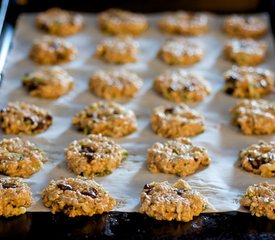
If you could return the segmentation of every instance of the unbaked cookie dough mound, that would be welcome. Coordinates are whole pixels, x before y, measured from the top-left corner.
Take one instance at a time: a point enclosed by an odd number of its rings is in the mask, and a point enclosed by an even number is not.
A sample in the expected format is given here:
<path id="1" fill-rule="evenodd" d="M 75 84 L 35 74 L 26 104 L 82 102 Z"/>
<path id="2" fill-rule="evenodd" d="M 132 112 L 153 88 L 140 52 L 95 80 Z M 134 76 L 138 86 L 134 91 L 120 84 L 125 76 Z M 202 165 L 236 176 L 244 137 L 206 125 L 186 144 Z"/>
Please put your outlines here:
<path id="1" fill-rule="evenodd" d="M 82 29 L 83 25 L 83 18 L 82 16 L 78 14 L 74 14 L 70 12 L 63 10 L 59 8 L 51 8 L 46 11 L 39 14 L 36 18 L 36 26 L 41 30 L 49 34 L 54 35 L 63 36 L 67 36 L 72 35 L 77 33 Z"/>
<path id="2" fill-rule="evenodd" d="M 28 73 L 23 76 L 22 81 L 23 85 L 32 97 L 33 96 L 48 99 L 55 99 L 62 96 L 66 94 L 74 88 L 74 82 L 73 77 L 69 75 L 69 73 L 60 67 L 54 66 L 56 67 L 47 67 L 41 68 L 31 73 Z"/>
<path id="3" fill-rule="evenodd" d="M 168 106 L 170 107 L 160 106 L 155 108 L 151 116 L 151 125 L 154 132 L 163 137 L 169 138 L 188 137 L 197 135 L 203 132 L 206 127 L 204 122 L 204 118 L 199 113 L 191 109 L 186 105 L 182 103 L 175 106 Z"/>
<path id="4" fill-rule="evenodd" d="M 198 44 L 187 39 L 183 38 L 177 38 L 179 39 L 174 39 L 166 41 L 163 45 L 159 51 L 158 55 L 166 64 L 173 65 L 191 65 L 196 63 L 202 60 L 204 53 L 203 48 Z"/>
<path id="5" fill-rule="evenodd" d="M 170 33 L 173 34 L 194 35 L 200 35 L 206 32 L 208 28 L 208 18 L 205 14 L 199 13 L 193 13 L 182 11 L 177 11 L 179 12 L 171 13 L 161 18 L 159 22 L 159 28 L 164 32 Z"/>
<path id="6" fill-rule="evenodd" d="M 258 144 L 254 144 L 245 149 L 242 150 L 239 155 L 239 159 L 241 163 L 241 167 L 247 171 L 250 172 L 254 172 L 252 173 L 258 174 L 262 177 L 275 177 L 275 142 L 265 142 L 261 140 Z"/>
<path id="7" fill-rule="evenodd" d="M 116 138 L 125 136 L 130 134 L 137 130 L 137 122 L 135 114 L 132 110 L 127 109 L 121 105 L 117 103 L 113 102 L 104 102 L 100 101 L 92 104 L 81 111 L 72 118 L 72 123 L 77 129 L 85 134 L 101 134 L 105 136 L 114 137 Z"/>
<path id="8" fill-rule="evenodd" d="M 112 210 L 116 203 L 115 199 L 112 198 L 109 193 L 105 190 L 97 183 L 93 180 L 83 177 L 78 177 L 76 178 L 66 178 L 58 180 L 52 180 L 47 187 L 43 190 L 42 195 L 42 199 L 43 203 L 46 207 L 50 208 L 52 213 L 62 212 L 70 217 L 82 216 L 91 216 Z"/>
<path id="9" fill-rule="evenodd" d="M 267 23 L 262 19 L 260 17 L 250 16 L 247 17 L 235 15 L 231 15 L 231 16 L 226 17 L 224 21 L 224 29 L 226 33 L 230 35 L 235 37 L 246 38 L 257 38 L 262 36 L 266 34 L 267 30 Z"/>
<path id="10" fill-rule="evenodd" d="M 258 217 L 260 217 L 264 216 L 271 220 L 275 220 L 275 185 L 265 182 L 263 183 L 255 184 L 248 187 L 244 196 L 240 199 L 240 204 L 245 207 L 248 208 L 252 215 L 254 215 Z"/>
<path id="11" fill-rule="evenodd" d="M 60 38 L 50 37 L 46 37 L 39 39 L 35 40 L 30 51 L 30 57 L 35 63 L 40 64 L 51 65 L 67 63 L 76 58 L 77 52 L 76 48 L 70 43 Z"/>
<path id="12" fill-rule="evenodd" d="M 230 110 L 232 114 L 232 118 L 233 124 L 239 127 L 244 134 L 249 135 L 256 135 L 271 134 L 275 132 L 275 104 L 264 100 L 247 100 L 247 99 L 239 102 Z"/>
<path id="13" fill-rule="evenodd" d="M 145 16 L 141 14 L 134 13 L 127 11 L 119 9 L 110 9 L 108 10 L 103 12 L 99 14 L 98 19 L 99 25 L 102 31 L 103 31 L 116 35 L 132 35 L 136 36 L 141 34 L 142 33 L 147 30 L 148 26 L 147 20 Z"/>
<path id="14" fill-rule="evenodd" d="M 233 66 L 230 70 L 226 71 L 224 75 L 225 83 L 224 90 L 226 93 L 235 97 L 244 98 L 251 98 L 251 99 L 263 97 L 271 93 L 274 88 L 274 76 L 272 72 L 261 68 L 247 67 L 241 67 Z"/>
<path id="15" fill-rule="evenodd" d="M 230 60 L 238 65 L 243 66 L 254 66 L 259 64 L 263 62 L 265 59 L 268 47 L 265 41 L 256 41 L 252 39 L 244 39 L 240 40 L 236 39 L 232 39 L 225 44 L 224 49 L 225 56 Z"/>
<path id="16" fill-rule="evenodd" d="M 139 45 L 137 41 L 135 41 L 132 37 L 126 36 L 124 37 L 120 36 L 122 37 L 119 37 L 104 39 L 97 45 L 95 56 L 109 63 L 118 64 L 123 64 L 132 63 L 137 61 L 137 57 L 139 50 Z"/>
<path id="17" fill-rule="evenodd" d="M 89 176 L 94 175 L 101 176 L 112 173 L 122 162 L 128 156 L 128 152 L 117 144 L 112 140 L 106 137 L 99 135 L 93 135 L 91 134 L 85 138 L 77 141 L 77 140 L 73 141 L 66 150 L 66 157 L 69 168 L 75 173 L 79 175 Z"/>
<path id="18" fill-rule="evenodd" d="M 200 101 L 204 99 L 210 92 L 210 87 L 203 77 L 195 73 L 193 73 L 183 70 L 176 70 L 172 71 L 167 71 L 155 78 L 154 82 L 154 86 L 155 90 L 165 97 L 167 99 L 175 102 L 192 101 Z"/>
<path id="19" fill-rule="evenodd" d="M 190 140 L 186 138 L 178 138 L 174 140 L 170 140 L 163 144 L 158 142 L 148 149 L 147 164 L 148 169 L 153 173 L 161 172 L 185 177 L 192 174 L 197 171 L 200 167 L 204 166 L 208 166 L 211 162 L 211 160 L 206 149 L 192 144 Z"/>
<path id="20" fill-rule="evenodd" d="M 122 69 L 114 69 L 116 70 L 102 71 L 102 70 L 94 73 L 90 78 L 89 85 L 90 89 L 96 96 L 101 97 L 105 99 L 129 99 L 134 97 L 143 85 L 142 79 L 136 74 L 132 72 Z"/>
<path id="21" fill-rule="evenodd" d="M 39 148 L 34 144 L 26 140 L 16 137 L 8 139 L 3 139 L 0 143 L 0 172 L 6 175 L 17 177 L 21 177 L 26 178 L 41 170 L 44 162 L 48 161 L 48 159 L 45 152 Z"/>
<path id="22" fill-rule="evenodd" d="M 198 216 L 206 207 L 207 203 L 203 196 L 199 192 L 192 190 L 189 184 L 185 180 L 179 179 L 175 184 L 171 185 L 167 182 L 154 182 L 145 185 L 143 190 L 141 194 L 141 206 L 138 212 L 145 214 L 158 220 L 164 220 L 171 221 L 173 220 L 187 222 L 192 220 L 194 216 Z"/>
<path id="23" fill-rule="evenodd" d="M 53 120 L 52 115 L 46 110 L 34 105 L 22 102 L 10 102 L 6 107 L 0 110 L 0 126 L 2 130 L 3 130 L 5 134 L 18 134 L 23 133 L 28 135 L 41 133 L 46 131 L 52 124 Z"/>
<path id="24" fill-rule="evenodd" d="M 20 215 L 25 213 L 27 209 L 32 203 L 32 201 L 33 203 L 31 190 L 27 184 L 22 182 L 23 181 L 19 178 L 11 177 L 8 177 L 4 178 L 0 178 L 0 197 L 1 201 L 0 208 L 0 216 L 9 217 Z"/>

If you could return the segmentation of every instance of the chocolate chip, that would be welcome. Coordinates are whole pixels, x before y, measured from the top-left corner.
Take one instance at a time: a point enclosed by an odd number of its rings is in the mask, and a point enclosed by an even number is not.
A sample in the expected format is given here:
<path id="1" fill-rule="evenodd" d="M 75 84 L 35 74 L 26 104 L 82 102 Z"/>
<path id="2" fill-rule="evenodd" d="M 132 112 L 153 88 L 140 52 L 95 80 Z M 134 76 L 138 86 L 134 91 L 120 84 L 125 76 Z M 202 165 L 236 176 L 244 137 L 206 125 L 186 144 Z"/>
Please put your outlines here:
<path id="1" fill-rule="evenodd" d="M 17 185 L 13 183 L 4 183 L 3 182 L 2 187 L 6 189 L 7 188 L 17 188 Z"/>
<path id="2" fill-rule="evenodd" d="M 72 186 L 68 184 L 62 183 L 58 183 L 57 186 L 58 188 L 64 191 L 67 190 L 73 190 Z"/>
<path id="3" fill-rule="evenodd" d="M 94 199 L 95 197 L 96 199 L 98 191 L 94 188 L 91 189 L 87 191 L 81 192 L 82 194 L 90 197 Z"/>
<path id="4" fill-rule="evenodd" d="M 251 165 L 254 169 L 259 169 L 259 167 L 263 164 L 268 163 L 270 161 L 269 158 L 265 158 L 261 156 L 260 156 L 256 158 L 248 158 L 248 160 Z"/>
<path id="5" fill-rule="evenodd" d="M 172 114 L 174 112 L 174 108 L 166 108 L 164 111 L 165 114 Z"/>
<path id="6" fill-rule="evenodd" d="M 151 185 L 147 184 L 144 185 L 144 190 L 146 194 L 147 194 L 151 191 L 152 187 Z"/>
<path id="7" fill-rule="evenodd" d="M 175 190 L 178 195 L 181 196 L 185 191 L 182 189 L 177 189 Z"/>
<path id="8" fill-rule="evenodd" d="M 44 129 L 46 122 L 45 120 L 41 120 L 43 121 L 39 121 L 35 129 L 33 130 L 40 130 Z"/>
<path id="9" fill-rule="evenodd" d="M 25 117 L 24 116 L 23 121 L 27 123 L 34 124 L 35 122 L 35 120 L 31 117 L 27 117 L 29 116 Z"/>
<path id="10" fill-rule="evenodd" d="M 190 85 L 186 86 L 182 89 L 185 91 L 191 92 L 195 90 L 195 89 L 193 85 Z"/>
<path id="11" fill-rule="evenodd" d="M 4 108 L 0 110 L 0 113 L 5 113 L 6 112 L 6 108 Z"/>
<path id="12" fill-rule="evenodd" d="M 24 81 L 23 84 L 23 86 L 27 88 L 28 91 L 32 91 L 38 89 L 40 85 L 41 84 L 36 81 Z"/>
<path id="13" fill-rule="evenodd" d="M 225 93 L 230 94 L 228 95 L 232 95 L 234 92 L 234 88 L 230 87 L 228 87 L 225 89 Z"/>
<path id="14" fill-rule="evenodd" d="M 81 148 L 80 153 L 84 154 L 84 155 L 87 159 L 89 164 L 93 159 L 94 161 L 95 155 L 94 157 L 95 149 L 89 146 L 81 146 Z"/>
<path id="15" fill-rule="evenodd" d="M 48 114 L 49 115 L 46 115 L 45 119 L 48 121 L 52 121 L 52 116 Z"/>

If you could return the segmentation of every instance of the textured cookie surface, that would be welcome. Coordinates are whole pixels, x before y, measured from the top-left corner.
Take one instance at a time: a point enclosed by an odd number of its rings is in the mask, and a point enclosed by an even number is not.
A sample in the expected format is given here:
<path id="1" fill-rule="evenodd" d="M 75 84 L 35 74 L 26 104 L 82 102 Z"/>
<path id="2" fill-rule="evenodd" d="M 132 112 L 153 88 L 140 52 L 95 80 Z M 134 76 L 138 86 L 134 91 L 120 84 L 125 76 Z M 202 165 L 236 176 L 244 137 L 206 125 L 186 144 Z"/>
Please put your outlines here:
<path id="1" fill-rule="evenodd" d="M 148 27 L 148 24 L 145 16 L 141 14 L 138 14 L 123 10 L 119 9 L 110 9 L 108 10 L 103 12 L 99 14 L 98 19 L 99 25 L 102 30 L 112 34 L 119 35 L 139 35 L 145 31 Z"/>
<path id="2" fill-rule="evenodd" d="M 40 64 L 50 65 L 67 63 L 68 62 L 72 61 L 76 56 L 77 55 L 77 51 L 75 47 L 70 43 L 60 38 L 50 37 L 46 37 L 39 39 L 35 40 L 30 51 L 30 57 L 35 63 Z"/>
<path id="3" fill-rule="evenodd" d="M 174 65 L 190 65 L 198 62 L 202 60 L 204 54 L 203 52 L 203 48 L 198 44 L 189 40 L 183 38 L 179 38 L 177 39 L 169 40 L 164 43 L 160 50 L 158 54 L 161 59 L 167 64 Z"/>
<path id="4" fill-rule="evenodd" d="M 105 136 L 116 137 L 120 137 L 128 135 L 134 132 L 137 128 L 137 123 L 136 119 L 135 114 L 132 110 L 127 109 L 121 105 L 113 102 L 98 102 L 92 104 L 84 109 L 74 116 L 72 123 L 77 129 L 85 134 L 91 134 L 89 133 L 97 134 L 101 134 Z"/>
<path id="5" fill-rule="evenodd" d="M 43 31 L 49 34 L 61 36 L 66 36 L 74 34 L 78 32 L 82 29 L 83 25 L 83 19 L 81 15 L 72 13 L 58 8 L 51 8 L 44 12 L 39 14 L 36 18 L 36 26 Z"/>
<path id="6" fill-rule="evenodd" d="M 26 178 L 41 170 L 43 163 L 47 161 L 48 159 L 45 152 L 40 149 L 32 143 L 26 140 L 21 139 L 17 137 L 7 139 L 3 139 L 0 143 L 0 172 L 7 175 L 17 177 L 22 177 Z"/>
<path id="7" fill-rule="evenodd" d="M 247 148 L 242 150 L 239 155 L 239 159 L 241 163 L 241 167 L 247 171 L 250 172 L 261 175 L 263 177 L 274 177 L 275 175 L 275 142 L 269 142 L 259 141 L 259 143 L 255 144 L 252 145 Z"/>
<path id="8" fill-rule="evenodd" d="M 98 96 L 107 99 L 128 99 L 134 97 L 141 87 L 142 87 L 143 83 L 140 77 L 136 74 L 132 72 L 122 69 L 115 69 L 117 70 L 103 71 L 99 71 L 93 74 L 90 78 L 89 84 L 90 90 Z"/>
<path id="9" fill-rule="evenodd" d="M 107 191 L 103 189 L 100 185 L 93 180 L 83 177 L 78 177 L 76 178 L 68 178 L 57 180 L 52 180 L 47 187 L 43 190 L 42 195 L 42 199 L 43 203 L 46 207 L 50 208 L 52 213 L 62 212 L 70 217 L 80 216 L 82 215 L 91 216 L 95 214 L 101 214 L 104 212 L 109 212 L 115 206 L 116 202 L 110 195 Z"/>
<path id="10" fill-rule="evenodd" d="M 210 92 L 210 88 L 208 84 L 203 77 L 195 73 L 188 72 L 184 70 L 178 70 L 174 71 L 167 71 L 155 78 L 154 82 L 154 86 L 155 90 L 168 99 L 175 102 L 190 101 L 200 101 L 204 99 Z"/>
<path id="11" fill-rule="evenodd" d="M 153 173 L 164 172 L 162 173 L 174 174 L 180 176 L 187 176 L 195 172 L 202 166 L 208 166 L 211 161 L 205 148 L 193 145 L 189 139 L 185 138 L 178 138 L 174 140 L 170 140 L 163 144 L 158 142 L 148 149 L 147 166 L 149 170 Z"/>
<path id="12" fill-rule="evenodd" d="M 266 216 L 268 218 L 272 220 L 275 220 L 275 185 L 265 182 L 263 183 L 255 184 L 248 187 L 244 196 L 242 197 L 240 201 L 241 205 L 247 208 L 248 208 L 252 215 L 256 215 L 258 217 Z"/>
<path id="13" fill-rule="evenodd" d="M 23 86 L 24 86 L 31 96 L 41 97 L 47 99 L 54 99 L 66 94 L 71 91 L 74 86 L 74 82 L 72 77 L 70 76 L 68 72 L 61 68 L 56 66 L 57 67 L 52 67 L 42 68 L 30 73 L 25 74 L 22 79 Z"/>
<path id="14" fill-rule="evenodd" d="M 265 96 L 272 92 L 274 88 L 274 76 L 272 72 L 268 70 L 265 70 L 261 68 L 247 67 L 240 67 L 234 66 L 229 70 L 225 72 L 224 76 L 225 82 L 224 91 L 228 94 L 241 98 L 260 98 Z"/>
<path id="15" fill-rule="evenodd" d="M 0 125 L 3 131 L 7 134 L 18 134 L 22 133 L 27 134 L 36 134 L 41 133 L 47 130 L 52 124 L 52 118 L 51 114 L 47 111 L 35 105 L 29 104 L 22 102 L 10 102 L 6 107 L 0 110 Z"/>
<path id="16" fill-rule="evenodd" d="M 167 182 L 154 182 L 145 185 L 143 190 L 141 194 L 141 206 L 139 210 L 140 212 L 145 214 L 158 220 L 166 220 L 170 221 L 174 220 L 187 222 L 192 220 L 194 216 L 198 216 L 206 207 L 206 201 L 202 195 L 198 191 L 192 190 L 188 183 L 180 179 L 175 184 L 171 185 Z"/>
<path id="17" fill-rule="evenodd" d="M 194 110 L 191 109 L 186 105 L 182 103 L 181 104 L 174 106 L 167 107 L 161 106 L 155 108 L 151 116 L 151 125 L 154 132 L 163 137 L 171 138 L 184 137 L 188 137 L 200 134 L 205 130 L 204 118 L 200 114 Z"/>
<path id="18" fill-rule="evenodd" d="M 92 135 L 92 134 L 81 140 L 76 140 L 71 143 L 66 151 L 66 157 L 69 168 L 74 172 L 79 175 L 89 176 L 92 175 L 98 175 L 100 176 L 108 174 L 114 171 L 128 155 L 128 152 L 117 144 L 112 140 L 106 137 L 99 135 Z"/>
<path id="19" fill-rule="evenodd" d="M 275 104 L 264 100 L 243 100 L 239 102 L 231 109 L 233 124 L 239 127 L 244 134 L 248 135 L 252 135 L 271 134 L 275 132 Z"/>
<path id="20" fill-rule="evenodd" d="M 0 216 L 8 217 L 20 215 L 25 213 L 27 209 L 32 203 L 32 195 L 31 191 L 29 187 L 26 183 L 23 183 L 21 179 L 12 177 L 7 177 L 5 178 L 0 178 Z"/>
<path id="21" fill-rule="evenodd" d="M 208 28 L 208 18 L 205 14 L 197 13 L 190 13 L 183 11 L 179 11 L 175 13 L 171 13 L 161 18 L 159 22 L 159 28 L 163 31 L 169 33 L 175 34 L 192 35 L 200 35 L 206 32 Z"/>

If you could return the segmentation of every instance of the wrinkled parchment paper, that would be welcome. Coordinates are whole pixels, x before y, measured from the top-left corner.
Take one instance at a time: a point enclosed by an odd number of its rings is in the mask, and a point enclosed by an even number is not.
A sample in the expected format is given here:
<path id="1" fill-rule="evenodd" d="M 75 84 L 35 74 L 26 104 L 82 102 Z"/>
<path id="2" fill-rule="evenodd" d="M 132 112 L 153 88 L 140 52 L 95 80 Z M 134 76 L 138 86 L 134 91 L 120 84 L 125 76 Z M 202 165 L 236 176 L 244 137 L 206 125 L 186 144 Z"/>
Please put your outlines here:
<path id="1" fill-rule="evenodd" d="M 163 142 L 167 140 L 154 134 L 151 129 L 149 119 L 151 111 L 155 106 L 163 104 L 167 105 L 174 104 L 160 97 L 152 88 L 152 80 L 164 70 L 178 68 L 166 65 L 156 58 L 157 51 L 165 40 L 172 37 L 159 32 L 157 28 L 157 22 L 161 14 L 149 15 L 150 28 L 147 32 L 137 39 L 141 47 L 139 58 L 137 63 L 119 66 L 107 64 L 100 60 L 93 57 L 96 46 L 100 40 L 109 36 L 101 33 L 96 24 L 96 16 L 91 14 L 85 14 L 85 29 L 79 34 L 66 38 L 78 48 L 79 54 L 76 60 L 68 64 L 63 65 L 75 79 L 75 89 L 67 95 L 55 100 L 45 100 L 28 96 L 26 92 L 21 85 L 21 78 L 24 73 L 32 71 L 38 67 L 28 57 L 28 53 L 34 39 L 41 37 L 45 35 L 34 27 L 35 14 L 22 14 L 18 20 L 12 47 L 5 70 L 4 81 L 0 91 L 0 108 L 4 107 L 9 101 L 22 101 L 35 104 L 49 110 L 54 116 L 53 125 L 44 133 L 33 136 L 22 135 L 22 138 L 32 141 L 48 153 L 49 159 L 42 170 L 24 181 L 29 184 L 32 190 L 35 202 L 28 211 L 48 211 L 41 202 L 41 190 L 52 180 L 75 175 L 67 169 L 64 154 L 64 150 L 71 141 L 85 137 L 73 128 L 70 123 L 73 116 L 87 105 L 98 100 L 88 89 L 88 77 L 97 70 L 122 67 L 138 73 L 144 79 L 144 85 L 138 95 L 127 103 L 123 103 L 126 107 L 135 110 L 138 120 L 138 131 L 129 136 L 115 140 L 129 151 L 129 156 L 125 162 L 110 175 L 102 177 L 96 177 L 96 181 L 103 185 L 119 203 L 114 211 L 137 211 L 139 206 L 139 197 L 144 185 L 152 181 L 168 181 L 172 183 L 176 181 L 178 177 L 166 174 L 151 174 L 147 169 L 145 163 L 148 149 L 155 141 Z M 210 22 L 209 32 L 204 36 L 190 38 L 202 44 L 205 50 L 205 57 L 201 62 L 186 69 L 202 74 L 210 84 L 212 89 L 211 95 L 201 102 L 189 104 L 206 117 L 207 130 L 202 134 L 191 139 L 196 144 L 206 147 L 212 159 L 212 165 L 186 178 L 193 188 L 198 190 L 208 198 L 210 205 L 206 211 L 228 211 L 235 210 L 244 211 L 239 204 L 239 199 L 249 184 L 265 181 L 275 184 L 274 178 L 265 179 L 240 169 L 237 160 L 239 151 L 261 139 L 266 141 L 275 140 L 274 136 L 244 136 L 230 122 L 231 117 L 228 109 L 238 100 L 223 93 L 223 72 L 231 67 L 231 63 L 223 58 L 222 52 L 223 44 L 228 37 L 221 31 L 223 17 L 209 14 Z M 275 57 L 271 33 L 265 37 L 269 45 L 268 55 L 263 67 L 273 70 Z M 266 98 L 275 101 L 274 93 Z M 7 136 L 0 132 L 0 139 L 12 136 Z M 262 13 L 263 18 L 268 22 L 268 17 Z"/>

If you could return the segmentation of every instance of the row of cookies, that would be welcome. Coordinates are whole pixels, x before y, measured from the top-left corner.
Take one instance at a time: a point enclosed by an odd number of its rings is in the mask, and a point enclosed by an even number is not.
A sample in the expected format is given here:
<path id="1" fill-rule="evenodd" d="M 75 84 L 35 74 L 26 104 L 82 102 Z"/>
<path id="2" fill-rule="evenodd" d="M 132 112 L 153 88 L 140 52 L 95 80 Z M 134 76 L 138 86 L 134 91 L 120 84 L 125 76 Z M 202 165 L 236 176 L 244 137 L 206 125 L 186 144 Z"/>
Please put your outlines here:
<path id="1" fill-rule="evenodd" d="M 116 35 L 131 35 L 135 36 L 139 35 L 147 30 L 149 26 L 147 19 L 144 15 L 131 12 L 119 9 L 110 9 L 103 12 L 98 15 L 98 24 L 101 30 L 108 33 Z M 35 20 L 37 28 L 51 35 L 67 36 L 78 33 L 83 28 L 84 20 L 80 14 L 76 14 L 57 8 L 53 8 L 37 15 L 36 20 Z M 208 29 L 208 18 L 206 14 L 193 12 L 177 11 L 179 12 L 169 13 L 165 15 L 159 20 L 158 25 L 160 30 L 166 33 L 173 34 L 189 35 L 194 36 L 206 33 Z M 224 23 L 224 31 L 231 36 L 245 38 L 257 38 L 266 34 L 267 30 L 267 25 L 265 21 L 259 17 L 243 16 L 233 15 L 225 18 Z"/>

